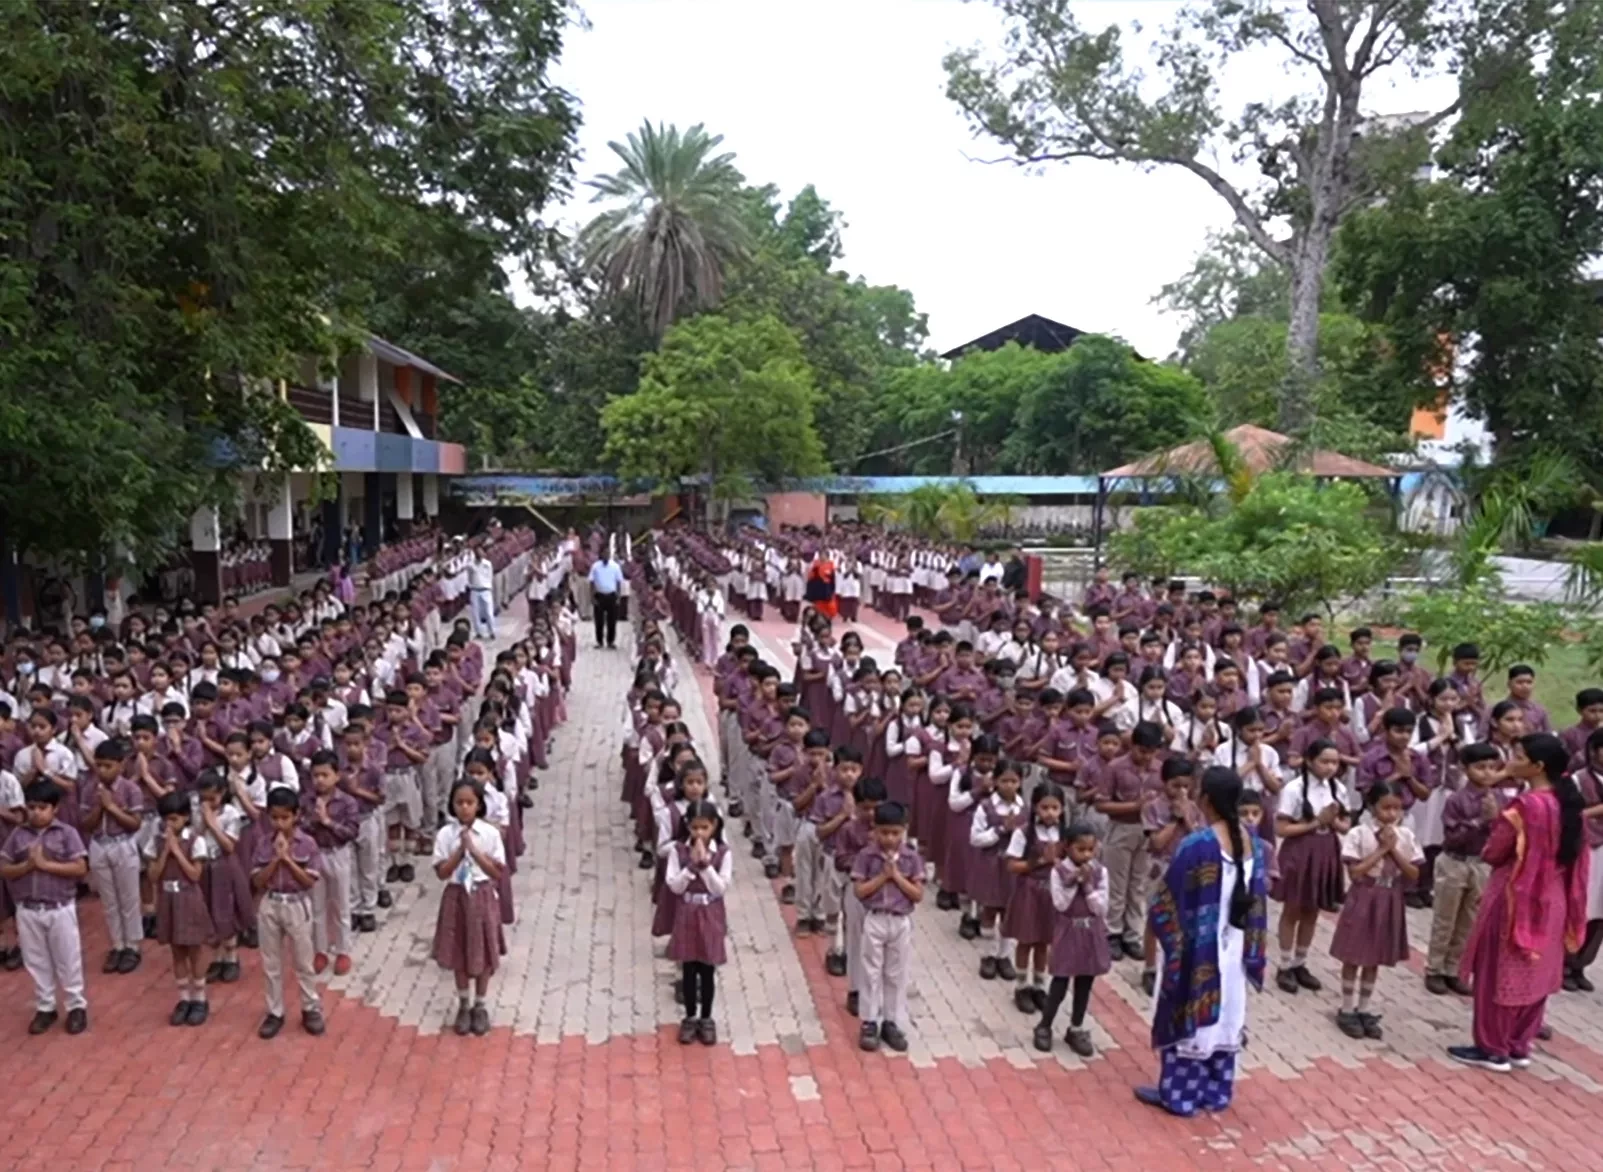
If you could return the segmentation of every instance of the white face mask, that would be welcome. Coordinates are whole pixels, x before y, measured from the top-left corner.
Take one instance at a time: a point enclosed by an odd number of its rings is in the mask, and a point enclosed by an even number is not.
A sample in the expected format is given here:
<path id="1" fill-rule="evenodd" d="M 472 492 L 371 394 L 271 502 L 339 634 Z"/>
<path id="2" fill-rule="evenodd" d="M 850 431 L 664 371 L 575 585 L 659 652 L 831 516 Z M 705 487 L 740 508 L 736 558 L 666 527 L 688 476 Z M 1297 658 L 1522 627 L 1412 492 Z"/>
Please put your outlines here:
<path id="1" fill-rule="evenodd" d="M 99 615 L 90 617 L 88 626 L 92 629 L 97 630 L 103 628 L 106 623 L 105 618 Z"/>
<path id="2" fill-rule="evenodd" d="M 264 683 L 273 683 L 279 680 L 280 676 L 280 672 L 276 669 L 264 669 L 261 673 L 261 677 Z"/>
<path id="3" fill-rule="evenodd" d="M 27 676 L 32 675 L 35 669 L 35 665 L 30 661 L 21 660 L 17 664 L 17 674 L 20 676 Z"/>

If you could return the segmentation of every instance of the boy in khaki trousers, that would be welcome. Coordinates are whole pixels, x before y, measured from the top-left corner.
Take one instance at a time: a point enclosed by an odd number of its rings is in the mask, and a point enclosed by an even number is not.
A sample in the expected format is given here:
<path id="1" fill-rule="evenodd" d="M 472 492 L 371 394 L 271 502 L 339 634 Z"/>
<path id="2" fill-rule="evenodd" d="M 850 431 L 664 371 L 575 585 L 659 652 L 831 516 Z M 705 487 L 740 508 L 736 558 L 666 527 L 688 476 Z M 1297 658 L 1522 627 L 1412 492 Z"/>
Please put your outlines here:
<path id="1" fill-rule="evenodd" d="M 1492 867 L 1480 857 L 1494 823 L 1506 803 L 1496 789 L 1503 762 L 1495 746 L 1483 743 L 1466 746 L 1460 752 L 1460 763 L 1466 771 L 1467 785 L 1449 797 L 1443 809 L 1443 845 L 1435 866 L 1433 917 L 1425 970 L 1425 987 L 1433 994 L 1459 993 L 1466 996 L 1472 991 L 1458 976 L 1459 965 Z"/>
<path id="2" fill-rule="evenodd" d="M 288 943 L 300 993 L 303 1029 L 314 1037 L 324 1033 L 325 1026 L 314 976 L 312 889 L 319 880 L 322 863 L 318 848 L 311 836 L 298 827 L 299 803 L 297 792 L 280 786 L 267 794 L 268 832 L 258 838 L 251 857 L 252 884 L 263 896 L 258 915 L 259 948 L 265 977 L 267 1012 L 257 1034 L 263 1039 L 275 1038 L 284 1025 L 283 978 L 283 949 Z"/>

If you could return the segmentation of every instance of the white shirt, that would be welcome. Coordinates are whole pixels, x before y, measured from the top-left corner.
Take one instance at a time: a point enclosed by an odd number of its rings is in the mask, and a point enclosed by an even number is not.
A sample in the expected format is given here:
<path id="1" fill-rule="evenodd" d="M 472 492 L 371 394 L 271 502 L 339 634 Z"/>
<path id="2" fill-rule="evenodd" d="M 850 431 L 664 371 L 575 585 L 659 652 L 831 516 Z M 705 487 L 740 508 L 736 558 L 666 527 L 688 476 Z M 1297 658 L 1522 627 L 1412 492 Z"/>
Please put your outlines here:
<path id="1" fill-rule="evenodd" d="M 1005 852 L 1009 858 L 1024 859 L 1026 850 L 1028 826 L 1014 830 Z M 1060 829 L 1057 825 L 1047 826 L 1036 825 L 1036 841 L 1043 843 L 1057 843 L 1060 837 Z"/>
<path id="2" fill-rule="evenodd" d="M 725 849 L 717 865 L 703 868 L 699 871 L 709 895 L 717 897 L 726 894 L 732 881 L 732 868 L 733 850 Z M 699 873 L 695 867 L 680 865 L 678 850 L 671 850 L 667 857 L 667 867 L 665 879 L 668 888 L 676 894 L 684 894 Z"/>
<path id="3" fill-rule="evenodd" d="M 983 564 L 979 571 L 979 580 L 982 584 L 990 582 L 1001 582 L 1006 568 L 999 562 Z"/>
<path id="4" fill-rule="evenodd" d="M 0 808 L 9 810 L 25 807 L 25 801 L 22 786 L 15 774 L 8 770 L 0 770 Z"/>
<path id="5" fill-rule="evenodd" d="M 470 563 L 467 572 L 469 590 L 487 590 L 491 588 L 493 581 L 493 565 L 487 558 L 479 557 Z"/>
<path id="6" fill-rule="evenodd" d="M 464 833 L 470 831 L 475 846 L 480 854 L 504 866 L 506 861 L 501 832 L 486 819 L 476 819 L 466 831 L 459 821 L 450 821 L 437 832 L 432 858 L 435 865 L 450 859 L 455 853 Z M 494 882 L 468 853 L 464 852 L 462 860 L 447 882 L 461 886 L 470 893 L 476 887 Z"/>
<path id="7" fill-rule="evenodd" d="M 1310 775 L 1307 791 L 1309 813 L 1316 818 L 1327 806 L 1338 803 L 1343 812 L 1349 808 L 1346 787 L 1338 778 L 1332 778 L 1326 783 Z M 1303 821 L 1304 781 L 1300 773 L 1284 785 L 1277 806 L 1277 815 L 1298 823 Z"/>
<path id="8" fill-rule="evenodd" d="M 220 850 L 209 834 L 199 832 L 192 826 L 185 826 L 179 833 L 180 839 L 190 843 L 190 857 L 192 861 L 201 861 L 212 858 L 220 857 Z M 165 842 L 165 834 L 159 829 L 145 843 L 142 853 L 146 859 L 154 860 L 160 856 Z"/>
<path id="9" fill-rule="evenodd" d="M 1054 908 L 1061 914 L 1069 910 L 1080 887 L 1075 868 L 1066 861 L 1061 861 L 1052 868 L 1050 876 L 1050 892 Z M 1096 865 L 1094 884 L 1087 893 L 1087 906 L 1092 916 L 1106 920 L 1110 895 L 1109 872 L 1105 866 Z"/>
<path id="10" fill-rule="evenodd" d="M 78 772 L 75 752 L 53 740 L 42 752 L 34 745 L 25 746 L 16 753 L 13 763 L 13 769 L 18 780 L 25 783 L 43 778 L 46 774 L 76 779 Z"/>
<path id="11" fill-rule="evenodd" d="M 162 707 L 169 703 L 177 703 L 183 708 L 186 718 L 189 712 L 187 697 L 178 688 L 170 686 L 165 692 L 148 691 L 138 699 L 137 706 L 141 714 L 159 717 Z"/>
<path id="12" fill-rule="evenodd" d="M 1345 861 L 1360 861 L 1379 849 L 1378 829 L 1367 817 L 1344 835 L 1342 841 L 1342 856 Z M 1412 829 L 1401 822 L 1394 826 L 1397 837 L 1397 849 L 1403 857 L 1416 864 L 1423 861 L 1424 854 Z M 1388 857 L 1370 875 L 1378 877 L 1387 874 L 1395 874 L 1395 862 Z"/>

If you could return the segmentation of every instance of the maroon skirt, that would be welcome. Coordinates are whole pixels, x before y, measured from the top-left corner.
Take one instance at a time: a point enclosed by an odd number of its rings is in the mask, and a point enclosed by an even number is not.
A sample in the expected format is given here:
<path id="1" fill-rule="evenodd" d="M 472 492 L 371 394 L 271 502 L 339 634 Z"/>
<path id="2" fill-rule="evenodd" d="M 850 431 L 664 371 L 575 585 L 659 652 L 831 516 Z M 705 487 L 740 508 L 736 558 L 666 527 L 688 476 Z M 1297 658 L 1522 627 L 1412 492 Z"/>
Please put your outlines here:
<path id="1" fill-rule="evenodd" d="M 480 884 L 470 894 L 461 884 L 451 883 L 442 892 L 433 945 L 433 957 L 441 967 L 475 977 L 494 973 L 505 948 L 497 888 L 492 884 Z"/>
<path id="2" fill-rule="evenodd" d="M 944 862 L 945 852 L 947 815 L 949 811 L 946 787 L 933 783 L 925 776 L 914 780 L 918 790 L 915 800 L 918 832 L 919 852 L 924 859 L 939 863 Z"/>
<path id="3" fill-rule="evenodd" d="M 1110 971 L 1112 962 L 1107 923 L 1097 916 L 1065 914 L 1056 915 L 1048 972 L 1053 977 L 1099 976 Z"/>
<path id="4" fill-rule="evenodd" d="M 178 891 L 170 890 L 167 882 L 158 882 L 156 891 L 157 939 L 159 943 L 179 947 L 195 947 L 212 943 L 218 938 L 207 905 L 207 899 L 200 884 L 178 879 Z"/>
<path id="5" fill-rule="evenodd" d="M 645 769 L 639 762 L 638 747 L 625 746 L 622 752 L 624 774 L 620 801 L 632 805 L 644 785 Z"/>
<path id="6" fill-rule="evenodd" d="M 1002 935 L 1024 945 L 1051 944 L 1054 939 L 1057 915 L 1051 899 L 1048 870 L 1041 869 L 1019 879 L 1005 911 Z"/>
<path id="7" fill-rule="evenodd" d="M 913 784 L 905 755 L 885 760 L 882 775 L 888 799 L 899 803 L 911 813 L 914 807 L 913 796 Z M 865 776 L 875 776 L 871 771 L 865 770 Z"/>
<path id="8" fill-rule="evenodd" d="M 1330 946 L 1331 956 L 1342 964 L 1363 967 L 1389 966 L 1405 962 L 1410 954 L 1403 887 L 1400 883 L 1386 888 L 1372 882 L 1357 882 L 1347 893 Z"/>
<path id="9" fill-rule="evenodd" d="M 244 931 L 255 928 L 257 919 L 256 907 L 242 857 L 237 848 L 234 852 L 206 864 L 202 884 L 210 917 L 218 940 L 225 941 Z"/>
<path id="10" fill-rule="evenodd" d="M 1310 833 L 1284 839 L 1280 842 L 1277 859 L 1279 878 L 1273 895 L 1283 903 L 1293 908 L 1333 911 L 1343 905 L 1344 875 L 1339 839 L 1334 833 Z"/>
<path id="11" fill-rule="evenodd" d="M 944 852 L 942 856 L 941 888 L 965 896 L 971 895 L 969 883 L 976 853 L 969 841 L 973 818 L 976 807 L 972 805 L 963 811 L 955 812 L 948 807 L 946 811 Z"/>
<path id="12" fill-rule="evenodd" d="M 1002 843 L 989 849 L 973 851 L 967 876 L 966 894 L 983 909 L 1000 911 L 1007 908 L 1018 878 L 1007 869 Z"/>
<path id="13" fill-rule="evenodd" d="M 655 939 L 671 935 L 675 929 L 677 911 L 681 903 L 681 898 L 663 883 L 660 889 L 654 896 L 655 902 L 651 930 L 651 934 Z"/>
<path id="14" fill-rule="evenodd" d="M 515 918 L 515 906 L 513 900 L 512 879 L 515 868 L 514 864 L 515 854 L 511 847 L 509 830 L 502 830 L 503 846 L 507 864 L 502 868 L 501 875 L 496 885 L 500 911 L 500 917 L 502 925 L 511 925 Z M 516 809 L 515 802 L 512 807 Z"/>
<path id="15" fill-rule="evenodd" d="M 706 903 L 689 902 L 669 892 L 665 894 L 664 904 L 671 901 L 675 909 L 667 953 L 668 958 L 678 963 L 700 963 L 718 966 L 726 963 L 727 915 L 723 899 L 719 898 Z"/>

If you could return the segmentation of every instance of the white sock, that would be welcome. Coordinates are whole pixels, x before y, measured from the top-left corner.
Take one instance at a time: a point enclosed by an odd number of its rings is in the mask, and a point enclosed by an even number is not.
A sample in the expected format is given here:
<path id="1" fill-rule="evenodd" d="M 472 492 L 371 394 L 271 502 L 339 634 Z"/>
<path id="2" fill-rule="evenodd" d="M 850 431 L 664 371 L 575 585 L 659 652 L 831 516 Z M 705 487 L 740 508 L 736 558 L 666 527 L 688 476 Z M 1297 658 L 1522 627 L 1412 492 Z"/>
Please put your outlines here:
<path id="1" fill-rule="evenodd" d="M 999 960 L 1011 958 L 1015 950 L 1015 942 L 1003 936 L 999 928 L 997 937 L 995 955 Z"/>

